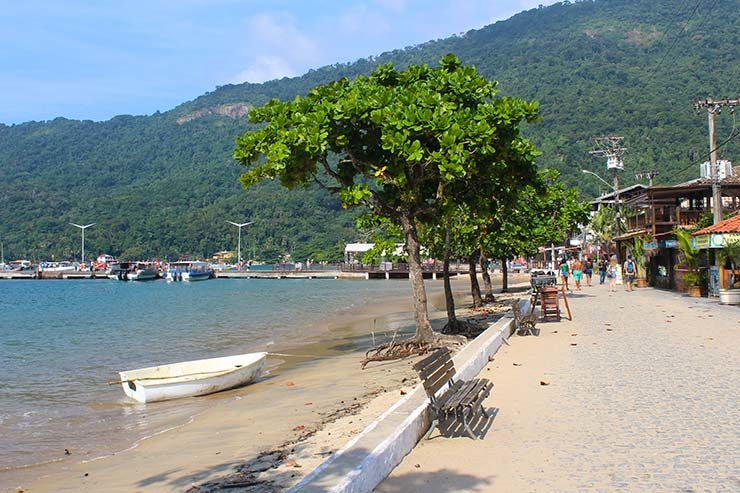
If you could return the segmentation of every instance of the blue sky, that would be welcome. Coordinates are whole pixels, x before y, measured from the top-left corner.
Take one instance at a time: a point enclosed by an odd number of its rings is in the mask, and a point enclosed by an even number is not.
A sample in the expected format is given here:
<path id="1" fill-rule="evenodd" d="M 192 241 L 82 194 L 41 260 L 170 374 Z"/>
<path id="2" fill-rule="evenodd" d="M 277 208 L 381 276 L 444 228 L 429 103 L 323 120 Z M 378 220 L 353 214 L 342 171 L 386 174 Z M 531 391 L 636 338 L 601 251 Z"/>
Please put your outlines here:
<path id="1" fill-rule="evenodd" d="M 555 2 L 551 0 L 425 0 L 260 0 L 126 0 L 122 1 L 94 0 L 0 0 L 0 122 L 9 124 L 32 120 L 48 120 L 60 116 L 81 119 L 104 120 L 119 114 L 148 114 L 169 109 L 226 83 L 257 82 L 305 73 L 308 69 L 338 62 L 346 62 L 470 30 L 507 18 L 520 11 Z"/>

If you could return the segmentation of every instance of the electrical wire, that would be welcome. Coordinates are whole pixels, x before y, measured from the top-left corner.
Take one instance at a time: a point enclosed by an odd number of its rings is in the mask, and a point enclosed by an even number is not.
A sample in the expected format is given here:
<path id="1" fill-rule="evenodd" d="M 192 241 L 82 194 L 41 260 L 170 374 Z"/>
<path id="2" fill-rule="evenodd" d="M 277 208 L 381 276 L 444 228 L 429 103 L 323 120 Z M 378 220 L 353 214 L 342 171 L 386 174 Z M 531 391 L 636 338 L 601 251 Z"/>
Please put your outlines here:
<path id="1" fill-rule="evenodd" d="M 672 44 L 668 47 L 663 56 L 655 67 L 650 76 L 647 80 L 646 83 L 651 81 L 657 74 L 658 70 L 662 65 L 670 53 L 677 43 L 681 38 L 681 36 L 696 13 L 703 0 L 698 0 L 692 11 L 679 32 L 674 39 Z"/>
<path id="2" fill-rule="evenodd" d="M 675 174 L 680 175 L 687 171 L 693 167 L 704 162 L 708 159 L 711 159 L 711 154 L 716 151 L 723 147 L 730 142 L 739 136 L 740 136 L 740 129 L 732 133 L 728 138 L 721 143 L 717 145 L 699 160 L 690 164 L 690 165 Z"/>

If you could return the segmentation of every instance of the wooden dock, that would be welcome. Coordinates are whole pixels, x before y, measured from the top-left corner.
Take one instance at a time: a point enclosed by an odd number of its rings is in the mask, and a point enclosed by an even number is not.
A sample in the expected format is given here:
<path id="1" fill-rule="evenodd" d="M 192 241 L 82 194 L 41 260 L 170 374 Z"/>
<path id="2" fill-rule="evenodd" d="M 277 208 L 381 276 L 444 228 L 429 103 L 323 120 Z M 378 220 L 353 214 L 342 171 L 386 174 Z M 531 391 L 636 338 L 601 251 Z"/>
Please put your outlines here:
<path id="1" fill-rule="evenodd" d="M 216 271 L 214 276 L 218 279 L 336 279 L 342 277 L 342 272 L 335 270 L 305 271 L 262 270 L 249 270 L 245 271 Z"/>

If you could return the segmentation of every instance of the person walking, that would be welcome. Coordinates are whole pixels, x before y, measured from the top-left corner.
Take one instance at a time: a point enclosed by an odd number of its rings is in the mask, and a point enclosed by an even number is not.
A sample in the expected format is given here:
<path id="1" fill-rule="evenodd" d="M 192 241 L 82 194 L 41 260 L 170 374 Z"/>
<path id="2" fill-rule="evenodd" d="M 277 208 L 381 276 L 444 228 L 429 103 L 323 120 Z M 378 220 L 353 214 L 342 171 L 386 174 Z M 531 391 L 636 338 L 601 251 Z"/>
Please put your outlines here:
<path id="1" fill-rule="evenodd" d="M 608 263 L 607 263 L 606 259 L 603 258 L 599 260 L 598 265 L 599 274 L 600 280 L 600 284 L 603 285 L 605 281 L 607 274 Z"/>
<path id="2" fill-rule="evenodd" d="M 593 262 L 590 257 L 587 256 L 584 263 L 584 268 L 583 272 L 585 276 L 586 284 L 589 288 L 591 285 L 592 278 L 593 272 Z"/>
<path id="3" fill-rule="evenodd" d="M 568 264 L 566 260 L 563 260 L 560 266 L 560 271 L 561 281 L 565 289 L 570 290 L 569 285 L 568 287 L 569 268 Z"/>
<path id="4" fill-rule="evenodd" d="M 636 265 L 631 255 L 629 255 L 623 266 L 624 278 L 626 287 L 626 291 L 631 292 L 633 291 L 633 284 L 635 280 L 636 274 Z"/>
<path id="5" fill-rule="evenodd" d="M 609 264 L 607 272 L 607 276 L 609 279 L 609 292 L 616 292 L 617 270 L 617 265 L 616 260 L 611 260 Z"/>
<path id="6" fill-rule="evenodd" d="M 581 290 L 582 267 L 582 263 L 579 259 L 575 259 L 572 266 L 572 271 L 575 284 L 577 290 Z"/>

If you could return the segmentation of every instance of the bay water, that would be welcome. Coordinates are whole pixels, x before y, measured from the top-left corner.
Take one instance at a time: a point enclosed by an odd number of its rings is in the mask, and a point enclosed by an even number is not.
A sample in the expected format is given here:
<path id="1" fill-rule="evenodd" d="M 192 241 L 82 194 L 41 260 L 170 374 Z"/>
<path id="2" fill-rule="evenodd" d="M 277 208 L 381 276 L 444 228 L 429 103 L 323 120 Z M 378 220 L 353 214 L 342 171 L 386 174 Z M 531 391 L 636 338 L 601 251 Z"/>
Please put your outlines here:
<path id="1" fill-rule="evenodd" d="M 197 283 L 129 282 L 98 280 L 60 281 L 0 281 L 0 472 L 61 460 L 67 453 L 90 460 L 131 446 L 141 439 L 183 424 L 219 400 L 195 398 L 141 405 L 125 398 L 120 385 L 107 385 L 107 381 L 116 380 L 118 371 L 189 360 L 268 350 L 273 343 L 299 345 L 301 340 L 339 314 L 355 310 L 363 304 L 410 295 L 409 281 L 293 280 L 211 280 Z"/>

